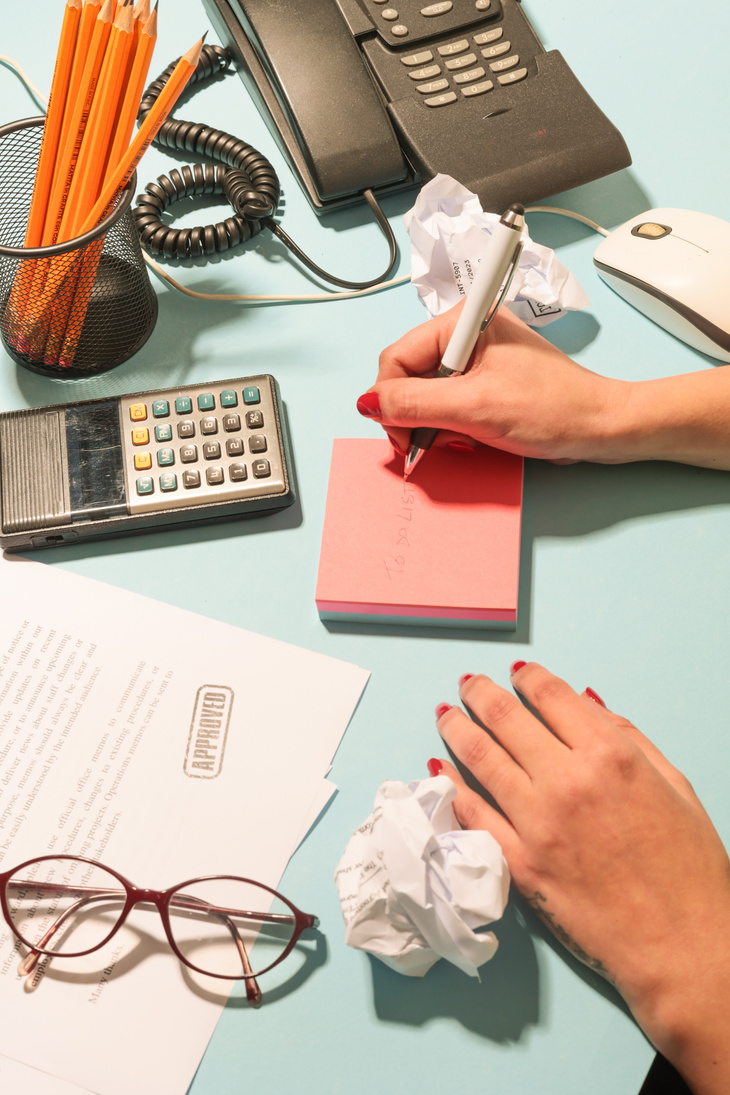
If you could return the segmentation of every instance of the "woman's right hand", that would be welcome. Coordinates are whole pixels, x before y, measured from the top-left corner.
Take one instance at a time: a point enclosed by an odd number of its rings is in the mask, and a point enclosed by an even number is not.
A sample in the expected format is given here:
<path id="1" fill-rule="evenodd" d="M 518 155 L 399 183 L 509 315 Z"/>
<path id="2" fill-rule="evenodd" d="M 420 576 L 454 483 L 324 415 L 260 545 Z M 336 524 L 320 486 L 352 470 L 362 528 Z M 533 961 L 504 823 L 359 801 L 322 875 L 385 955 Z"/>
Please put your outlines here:
<path id="1" fill-rule="evenodd" d="M 411 428 L 423 426 L 442 430 L 435 444 L 455 444 L 462 448 L 481 443 L 522 455 L 562 462 L 589 460 L 611 463 L 620 461 L 611 440 L 632 385 L 602 377 L 577 364 L 504 308 L 478 338 L 468 371 L 445 382 L 431 383 L 445 350 L 462 305 L 458 306 L 412 330 L 381 353 L 377 381 L 357 406 L 364 415 L 378 419 L 400 452 L 407 451 Z"/>

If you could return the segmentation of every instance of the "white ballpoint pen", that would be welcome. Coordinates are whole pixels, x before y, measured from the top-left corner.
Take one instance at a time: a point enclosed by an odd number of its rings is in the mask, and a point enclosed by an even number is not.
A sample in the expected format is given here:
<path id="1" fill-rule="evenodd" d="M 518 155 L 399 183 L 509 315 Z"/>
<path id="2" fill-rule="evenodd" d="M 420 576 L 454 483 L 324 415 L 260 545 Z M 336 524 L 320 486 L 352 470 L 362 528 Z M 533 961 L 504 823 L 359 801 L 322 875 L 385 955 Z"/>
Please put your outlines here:
<path id="1" fill-rule="evenodd" d="M 493 231 L 479 265 L 458 320 L 442 358 L 436 377 L 443 378 L 461 374 L 465 371 L 479 335 L 491 322 L 506 294 L 522 249 L 521 234 L 524 223 L 524 207 L 514 203 L 503 215 Z M 404 465 L 404 479 L 408 477 L 424 454 L 431 446 L 439 431 L 435 428 L 420 427 L 411 431 L 410 446 Z"/>

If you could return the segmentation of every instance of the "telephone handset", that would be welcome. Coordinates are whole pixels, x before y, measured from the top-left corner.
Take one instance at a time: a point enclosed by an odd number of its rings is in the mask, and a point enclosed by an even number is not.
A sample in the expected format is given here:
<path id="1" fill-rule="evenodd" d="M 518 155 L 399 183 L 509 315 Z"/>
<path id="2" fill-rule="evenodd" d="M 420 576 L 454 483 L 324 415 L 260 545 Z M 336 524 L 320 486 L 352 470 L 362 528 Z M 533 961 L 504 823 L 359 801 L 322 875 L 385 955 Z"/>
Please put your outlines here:
<path id="1" fill-rule="evenodd" d="M 594 103 L 557 50 L 546 52 L 522 11 L 521 0 L 266 0 L 204 0 L 216 29 L 238 60 L 240 73 L 257 97 L 316 211 L 322 213 L 360 199 L 367 188 L 382 195 L 445 172 L 479 195 L 484 208 L 499 212 L 514 201 L 526 203 L 593 180 L 629 165 L 632 159 L 620 133 Z"/>

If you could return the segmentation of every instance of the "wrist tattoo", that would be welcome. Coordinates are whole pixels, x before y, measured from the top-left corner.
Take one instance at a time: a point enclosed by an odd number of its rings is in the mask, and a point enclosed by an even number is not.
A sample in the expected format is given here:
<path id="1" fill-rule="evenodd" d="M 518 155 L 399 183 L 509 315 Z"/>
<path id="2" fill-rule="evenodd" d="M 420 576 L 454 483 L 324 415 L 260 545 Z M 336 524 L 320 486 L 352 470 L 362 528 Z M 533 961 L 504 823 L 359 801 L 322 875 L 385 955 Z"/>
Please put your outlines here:
<path id="1" fill-rule="evenodd" d="M 555 914 L 548 909 L 546 903 L 548 898 L 536 890 L 532 896 L 526 896 L 525 899 L 530 908 L 537 914 L 550 929 L 558 940 L 577 958 L 584 964 L 602 976 L 612 984 L 616 983 L 600 959 L 592 957 L 573 939 L 567 931 L 555 918 Z"/>

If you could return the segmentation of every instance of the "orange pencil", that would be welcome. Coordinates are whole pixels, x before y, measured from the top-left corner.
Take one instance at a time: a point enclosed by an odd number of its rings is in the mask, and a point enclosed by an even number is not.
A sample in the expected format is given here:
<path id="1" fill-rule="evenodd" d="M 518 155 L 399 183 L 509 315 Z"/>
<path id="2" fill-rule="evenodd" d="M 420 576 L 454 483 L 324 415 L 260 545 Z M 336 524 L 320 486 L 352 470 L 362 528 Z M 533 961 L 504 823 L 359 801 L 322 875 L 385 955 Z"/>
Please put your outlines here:
<path id="1" fill-rule="evenodd" d="M 45 214 L 56 156 L 58 149 L 74 57 L 77 33 L 81 15 L 82 0 L 67 0 L 49 99 L 25 241 L 26 246 L 35 247 L 40 245 Z"/>
<path id="2" fill-rule="evenodd" d="M 69 85 L 68 104 L 77 102 L 81 79 L 94 28 L 104 0 L 85 0 L 79 25 L 74 62 Z"/>
<path id="3" fill-rule="evenodd" d="M 79 85 L 78 98 L 73 101 L 69 98 L 70 111 L 67 111 L 51 187 L 42 238 L 43 246 L 56 244 L 70 185 L 73 175 L 81 142 L 96 88 L 111 27 L 112 0 L 106 0 L 96 19 Z M 30 340 L 28 352 L 32 360 L 40 361 L 47 336 L 50 313 L 43 306 L 42 296 L 49 270 L 49 264 L 45 262 L 37 267 L 31 292 L 33 298 L 28 321 Z"/>
<path id="4" fill-rule="evenodd" d="M 146 23 L 150 16 L 151 12 L 151 7 L 150 0 L 137 0 L 134 10 L 135 30 L 135 45 L 136 45 L 142 28 Z"/>
<path id="5" fill-rule="evenodd" d="M 67 197 L 57 242 L 64 242 L 75 237 L 77 228 L 96 199 L 100 186 L 117 103 L 121 95 L 121 82 L 125 72 L 126 55 L 131 49 L 133 38 L 133 19 L 131 6 L 121 5 L 110 34 L 97 86 Z M 44 351 L 44 362 L 54 362 L 63 340 L 69 316 L 73 307 L 72 284 L 75 279 L 74 274 L 67 276 L 64 285 L 64 300 L 54 303 L 48 335 Z M 81 260 L 81 265 L 87 266 L 87 254 Z M 98 262 L 93 262 L 94 273 Z"/>
<path id="6" fill-rule="evenodd" d="M 202 49 L 204 38 L 202 38 L 180 59 L 154 104 L 142 123 L 134 140 L 117 166 L 109 172 L 94 208 L 80 228 L 80 235 L 89 231 L 110 212 L 118 194 L 129 181 L 147 148 L 173 108 L 196 68 Z M 64 367 L 72 366 L 82 329 L 93 285 L 93 279 L 89 279 L 82 290 L 76 292 L 72 314 L 69 320 L 60 358 L 60 364 Z"/>
<path id="7" fill-rule="evenodd" d="M 117 193 L 128 183 L 144 153 L 162 125 L 194 72 L 202 50 L 204 38 L 201 38 L 179 61 L 140 127 L 134 139 L 116 167 L 112 166 L 108 172 L 101 193 L 89 215 L 80 230 L 80 235 L 89 231 L 110 212 Z"/>
<path id="8" fill-rule="evenodd" d="M 80 225 L 96 200 L 102 181 L 117 105 L 122 96 L 127 55 L 131 50 L 133 39 L 133 18 L 131 6 L 122 6 L 112 27 L 97 86 L 74 171 L 58 236 L 58 243 L 74 238 Z"/>
<path id="9" fill-rule="evenodd" d="M 44 127 L 25 237 L 25 247 L 38 247 L 41 243 L 43 226 L 52 176 L 58 148 L 72 67 L 82 4 L 82 0 L 67 0 L 64 15 Z M 8 333 L 12 340 L 18 336 L 16 325 L 21 321 L 27 298 L 27 294 L 32 284 L 35 261 L 27 260 L 20 263 L 10 296 L 8 318 Z"/>
<path id="10" fill-rule="evenodd" d="M 65 123 L 44 226 L 43 245 L 57 243 L 57 236 L 83 136 L 96 89 L 111 28 L 112 0 L 105 0 L 95 23 L 75 100 L 69 100 L 71 108 L 68 114 L 68 124 Z"/>
<path id="11" fill-rule="evenodd" d="M 106 162 L 104 178 L 105 183 L 111 165 L 118 164 L 131 140 L 140 103 L 145 86 L 157 36 L 157 11 L 153 10 L 141 30 L 132 53 L 132 64 L 127 80 L 125 93 L 120 104 L 115 123 L 113 138 Z"/>

